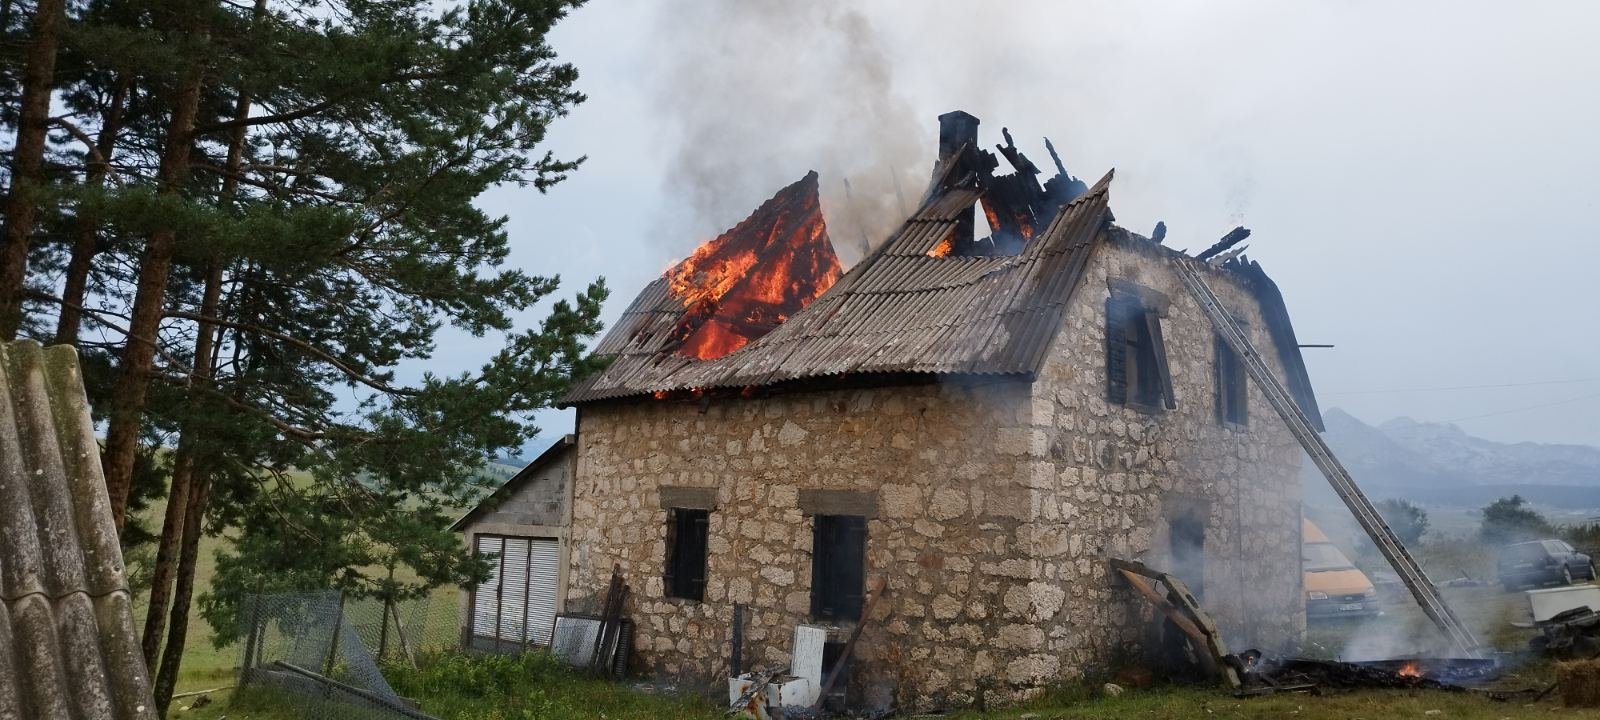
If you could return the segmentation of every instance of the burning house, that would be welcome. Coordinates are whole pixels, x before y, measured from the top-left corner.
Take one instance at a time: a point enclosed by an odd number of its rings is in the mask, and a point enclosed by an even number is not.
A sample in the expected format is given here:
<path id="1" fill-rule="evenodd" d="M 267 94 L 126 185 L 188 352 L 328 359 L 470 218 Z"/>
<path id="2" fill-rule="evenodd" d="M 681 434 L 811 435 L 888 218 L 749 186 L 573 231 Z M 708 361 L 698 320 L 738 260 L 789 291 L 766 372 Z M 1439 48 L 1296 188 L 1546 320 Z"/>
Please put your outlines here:
<path id="1" fill-rule="evenodd" d="M 1110 173 L 1090 187 L 1070 176 L 1051 148 L 1056 172 L 1047 181 L 1007 134 L 997 156 L 978 148 L 978 119 L 958 111 L 942 116 L 938 159 L 924 200 L 897 232 L 844 272 L 829 243 L 813 174 L 793 184 L 643 290 L 597 348 L 613 362 L 564 399 L 578 410 L 565 605 L 597 610 L 615 566 L 633 591 L 623 613 L 634 622 L 634 666 L 672 679 L 715 682 L 728 671 L 735 604 L 742 605 L 744 666 L 786 667 L 797 624 L 829 627 L 829 663 L 853 628 L 862 627 L 847 674 L 854 703 L 909 707 L 1016 699 L 1158 648 L 1161 625 L 1105 562 L 1109 556 L 1137 559 L 1183 576 L 1234 646 L 1273 648 L 1301 634 L 1299 446 L 1247 382 L 1244 371 L 1168 266 L 1177 251 L 1113 224 Z M 1308 415 L 1319 417 L 1286 308 L 1272 280 L 1235 252 L 1206 266 L 1207 279 Z"/>

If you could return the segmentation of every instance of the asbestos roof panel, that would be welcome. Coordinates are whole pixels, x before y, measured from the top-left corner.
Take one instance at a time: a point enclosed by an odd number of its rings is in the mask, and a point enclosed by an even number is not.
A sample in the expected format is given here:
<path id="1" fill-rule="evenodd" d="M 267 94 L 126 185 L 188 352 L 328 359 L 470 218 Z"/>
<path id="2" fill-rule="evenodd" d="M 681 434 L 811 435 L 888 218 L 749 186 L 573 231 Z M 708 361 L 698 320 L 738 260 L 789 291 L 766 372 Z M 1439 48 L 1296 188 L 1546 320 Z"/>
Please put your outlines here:
<path id="1" fill-rule="evenodd" d="M 661 323 L 667 330 L 683 310 L 660 279 L 646 288 L 596 350 L 616 357 L 608 369 L 580 384 L 562 400 L 568 404 L 668 391 L 766 385 L 778 382 L 861 373 L 1001 374 L 1030 375 L 1038 370 L 1049 344 L 1059 330 L 1067 303 L 1108 223 L 1109 174 L 1093 188 L 1069 203 L 1020 255 L 993 257 L 933 257 L 926 255 L 954 227 L 954 219 L 981 197 L 975 188 L 953 188 L 931 199 L 882 247 L 867 257 L 812 303 L 766 335 L 721 358 L 703 361 L 678 357 L 660 346 L 666 330 L 651 335 Z"/>
<path id="2" fill-rule="evenodd" d="M 48 720 L 143 720 L 156 718 L 148 675 L 133 624 L 130 594 L 106 491 L 92 422 L 74 349 L 66 345 L 45 349 L 29 340 L 0 345 L 0 717 Z"/>

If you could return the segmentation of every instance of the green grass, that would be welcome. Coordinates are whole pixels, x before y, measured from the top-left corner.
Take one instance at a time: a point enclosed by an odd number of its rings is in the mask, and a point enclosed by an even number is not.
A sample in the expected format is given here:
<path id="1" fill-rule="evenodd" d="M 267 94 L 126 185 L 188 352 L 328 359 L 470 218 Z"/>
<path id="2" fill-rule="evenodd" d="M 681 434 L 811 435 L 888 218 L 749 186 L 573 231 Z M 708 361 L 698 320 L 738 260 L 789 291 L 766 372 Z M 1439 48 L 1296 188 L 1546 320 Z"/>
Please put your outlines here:
<path id="1" fill-rule="evenodd" d="M 1123 718 L 1148 718 L 1156 720 L 1203 718 L 1342 720 L 1405 718 L 1441 718 L 1449 720 L 1498 720 L 1502 718 L 1548 718 L 1556 711 L 1566 718 L 1600 718 L 1600 711 L 1567 711 L 1547 701 L 1531 705 L 1523 701 L 1499 702 L 1474 694 L 1439 691 L 1364 691 L 1322 696 L 1290 694 L 1239 700 L 1220 691 L 1207 688 L 1172 686 L 1129 690 L 1118 697 L 1092 697 L 1085 689 L 1067 689 L 1020 707 L 989 713 L 966 712 L 953 718 L 994 720 L 1032 717 L 1041 720 L 1065 719 L 1088 720 Z"/>
<path id="2" fill-rule="evenodd" d="M 212 643 L 212 630 L 198 611 L 198 597 L 210 587 L 211 580 L 215 573 L 217 552 L 225 548 L 230 541 L 226 537 L 203 536 L 200 542 L 196 565 L 195 602 L 190 611 L 187 626 L 187 641 L 175 692 L 181 693 L 232 684 L 240 653 L 236 647 L 215 648 Z M 149 601 L 148 588 L 143 588 L 135 598 L 133 610 L 136 630 L 142 633 Z M 141 518 L 147 525 L 159 532 L 166 503 L 164 499 L 146 509 Z M 153 560 L 153 551 L 147 559 Z"/>
<path id="3" fill-rule="evenodd" d="M 1500 702 L 1475 693 L 1422 690 L 1359 691 L 1327 695 L 1288 694 L 1243 700 L 1209 687 L 1171 685 L 1128 689 L 1119 697 L 1106 697 L 1097 689 L 1080 686 L 1062 688 L 1035 701 L 1017 707 L 986 712 L 967 711 L 948 716 L 960 720 L 1088 720 L 1144 717 L 1154 720 L 1185 720 L 1196 718 L 1343 720 L 1406 718 L 1458 720 L 1491 720 L 1559 717 L 1600 720 L 1600 710 L 1569 710 L 1548 699 L 1533 704 L 1526 695 Z M 515 682 L 492 690 L 465 691 L 468 682 L 482 682 L 483 668 L 454 667 L 444 672 L 432 667 L 416 679 L 392 672 L 397 688 L 422 694 L 422 710 L 448 720 L 647 720 L 718 720 L 724 713 L 702 700 L 646 694 L 625 685 L 578 677 L 558 668 L 539 668 L 545 661 L 504 663 L 517 672 Z M 194 720 L 300 720 L 292 701 L 255 689 L 230 706 L 226 693 L 204 708 L 175 716 Z M 481 663 L 482 657 L 457 660 L 462 666 Z M 357 720 L 358 714 L 342 716 Z"/>
<path id="4" fill-rule="evenodd" d="M 520 656 L 443 653 L 420 658 L 421 671 L 394 663 L 384 669 L 387 679 L 400 695 L 420 699 L 423 712 L 451 720 L 588 720 L 599 717 L 614 720 L 714 720 L 723 714 L 703 699 L 645 693 L 617 683 L 576 674 L 545 654 L 534 652 Z M 235 698 L 233 692 L 217 693 L 206 706 L 173 714 L 186 720 L 221 720 L 225 717 L 258 720 L 297 720 L 303 716 L 295 697 L 259 688 L 247 688 Z M 339 712 L 344 720 L 360 720 L 364 715 L 357 710 Z"/>
<path id="5" fill-rule="evenodd" d="M 421 671 L 391 664 L 385 673 L 399 694 L 420 700 L 423 711 L 448 720 L 576 720 L 580 718 L 690 720 L 723 718 L 722 712 L 702 698 L 665 696 L 571 673 L 539 653 L 519 658 L 438 653 L 423 657 Z M 1480 694 L 1438 691 L 1364 691 L 1315 696 L 1302 693 L 1240 700 L 1214 688 L 1164 685 L 1129 689 L 1119 697 L 1104 697 L 1097 685 L 1064 687 L 1019 707 L 987 712 L 967 711 L 949 717 L 970 719 L 1164 718 L 1289 718 L 1315 720 L 1378 718 L 1478 719 L 1567 717 L 1600 719 L 1600 711 L 1565 709 L 1549 698 L 1534 704 L 1526 694 L 1501 703 Z M 1521 593 L 1505 594 L 1498 586 L 1446 589 L 1446 596 L 1462 619 L 1490 644 L 1507 651 L 1523 648 L 1532 632 L 1511 627 L 1509 621 L 1525 619 L 1526 602 Z M 193 709 L 194 697 L 175 700 L 170 718 L 185 720 L 299 720 L 305 716 L 289 699 L 269 691 L 250 688 L 236 698 L 231 690 L 211 694 L 207 705 Z M 1314 624 L 1307 630 L 1308 653 L 1333 657 L 1354 634 L 1439 637 L 1421 611 L 1403 600 L 1391 604 L 1385 617 L 1365 623 Z M 238 656 L 236 648 L 212 649 L 210 628 L 196 615 L 191 619 L 188 652 L 178 686 L 179 693 L 232 684 Z M 1416 552 L 1440 578 L 1456 576 L 1439 570 L 1452 565 L 1470 566 L 1477 558 L 1472 548 L 1424 546 Z M 1501 679 L 1500 689 L 1544 688 L 1553 680 L 1552 665 L 1532 662 Z M 203 546 L 196 591 L 208 588 L 216 552 L 227 540 L 207 537 Z M 454 607 L 455 589 L 442 588 L 432 602 Z M 452 613 L 429 613 L 452 627 L 430 631 L 448 636 L 454 630 Z M 344 720 L 360 720 L 358 713 L 340 714 Z"/>

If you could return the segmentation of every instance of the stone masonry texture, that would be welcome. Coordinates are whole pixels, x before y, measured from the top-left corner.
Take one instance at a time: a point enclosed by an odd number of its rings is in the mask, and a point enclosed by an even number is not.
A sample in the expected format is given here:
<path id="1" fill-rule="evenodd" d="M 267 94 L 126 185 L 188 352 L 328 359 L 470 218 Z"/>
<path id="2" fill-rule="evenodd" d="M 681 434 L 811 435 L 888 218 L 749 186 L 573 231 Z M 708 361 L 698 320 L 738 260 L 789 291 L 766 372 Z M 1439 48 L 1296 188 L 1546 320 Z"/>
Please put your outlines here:
<path id="1" fill-rule="evenodd" d="M 1156 614 L 1107 567 L 1107 557 L 1133 558 L 1184 576 L 1204 575 L 1204 600 L 1232 647 L 1276 649 L 1297 639 L 1305 627 L 1299 573 L 1300 448 L 1252 386 L 1246 427 L 1224 427 L 1216 421 L 1213 329 L 1159 255 L 1168 251 L 1115 232 L 1096 252 L 1042 370 L 1036 378 L 945 379 L 937 383 L 789 393 L 700 404 L 641 400 L 582 407 L 573 495 L 568 609 L 596 610 L 614 564 L 620 565 L 633 593 L 624 613 L 636 622 L 635 668 L 690 688 L 715 687 L 727 671 L 733 603 L 747 603 L 746 666 L 786 668 L 795 625 L 809 621 L 813 522 L 797 501 L 802 489 L 875 493 L 876 505 L 867 530 L 867 586 L 886 581 L 888 593 L 873 609 L 858 645 L 850 691 L 862 706 L 916 709 L 1021 701 L 1053 685 L 1102 674 L 1153 651 L 1160 633 Z M 1177 409 L 1148 412 L 1106 401 L 1104 305 L 1114 278 L 1166 294 L 1172 303 L 1162 323 Z M 660 487 L 713 487 L 718 503 L 710 514 L 707 586 L 702 603 L 663 597 L 667 517 L 658 500 Z M 1247 324 L 1258 347 L 1271 348 L 1257 303 L 1225 271 L 1208 278 L 1222 299 Z M 1199 521 L 1205 530 L 1202 568 L 1175 568 L 1168 527 L 1179 517 Z M 1275 353 L 1262 353 L 1281 377 Z"/>

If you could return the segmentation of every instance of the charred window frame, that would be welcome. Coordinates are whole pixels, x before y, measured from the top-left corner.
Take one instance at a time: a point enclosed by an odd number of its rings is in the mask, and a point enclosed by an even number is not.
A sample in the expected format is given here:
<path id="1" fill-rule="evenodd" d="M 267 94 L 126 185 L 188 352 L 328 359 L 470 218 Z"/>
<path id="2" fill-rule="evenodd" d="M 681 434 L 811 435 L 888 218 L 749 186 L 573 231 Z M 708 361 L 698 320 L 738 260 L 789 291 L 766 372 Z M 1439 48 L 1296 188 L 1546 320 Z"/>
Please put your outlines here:
<path id="1" fill-rule="evenodd" d="M 664 576 L 665 596 L 696 601 L 703 600 L 707 574 L 707 560 L 709 517 L 710 510 L 705 509 L 673 507 L 667 509 L 666 564 Z"/>
<path id="2" fill-rule="evenodd" d="M 1161 293 L 1126 282 L 1114 282 L 1106 306 L 1107 397 L 1110 402 L 1153 411 L 1176 408 L 1160 318 L 1165 314 L 1168 303 Z"/>
<path id="3" fill-rule="evenodd" d="M 860 621 L 865 595 L 865 557 L 867 517 L 856 515 L 815 515 L 814 521 L 811 596 L 811 615 L 813 620 L 839 623 Z"/>
<path id="4" fill-rule="evenodd" d="M 1242 360 L 1219 334 L 1214 339 L 1214 363 L 1215 405 L 1217 422 L 1225 427 L 1243 429 L 1248 426 L 1248 384 Z"/>

